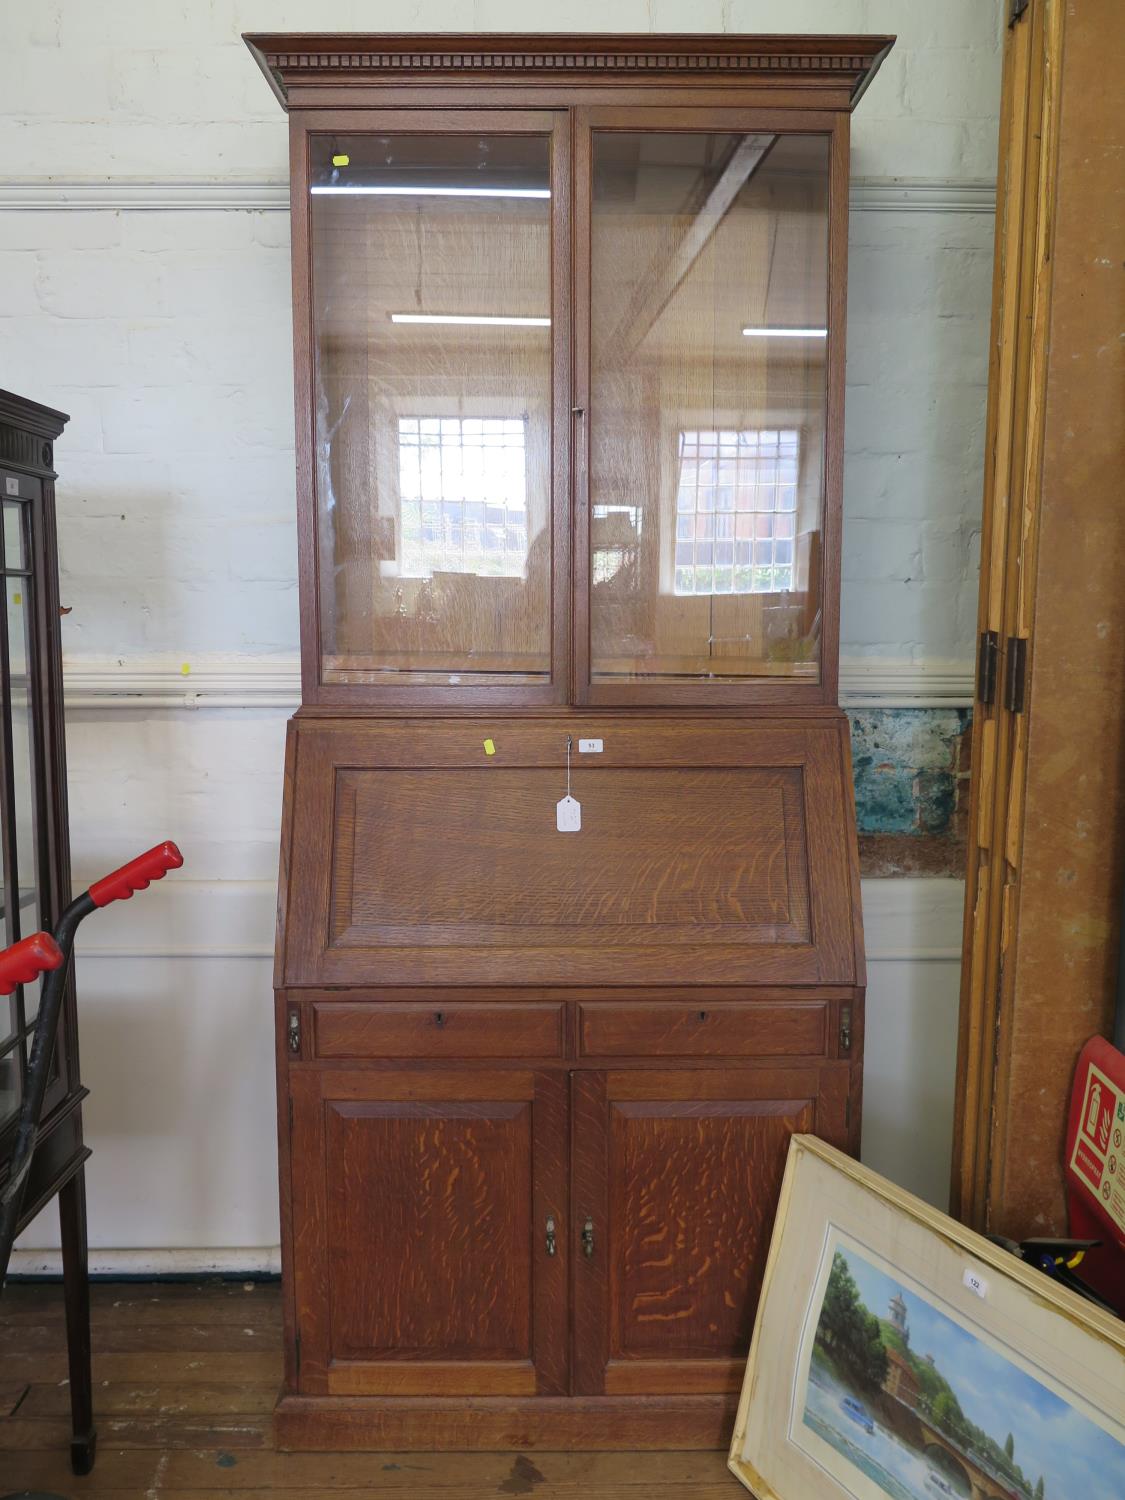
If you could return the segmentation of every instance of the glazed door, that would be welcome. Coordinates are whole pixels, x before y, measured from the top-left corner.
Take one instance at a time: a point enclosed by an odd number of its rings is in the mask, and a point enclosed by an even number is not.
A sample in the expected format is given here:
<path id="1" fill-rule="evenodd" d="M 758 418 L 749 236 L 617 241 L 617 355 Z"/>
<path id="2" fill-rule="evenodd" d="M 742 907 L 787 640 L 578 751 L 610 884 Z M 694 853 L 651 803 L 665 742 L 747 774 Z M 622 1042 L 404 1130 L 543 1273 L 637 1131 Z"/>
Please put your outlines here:
<path id="1" fill-rule="evenodd" d="M 310 360 L 299 360 L 298 414 L 302 528 L 305 702 L 396 705 L 564 702 L 568 685 L 569 563 L 569 123 L 565 111 L 384 110 L 355 112 L 343 132 L 335 115 L 294 124 L 294 253 L 307 266 L 308 306 L 297 305 L 297 347 L 309 346 Z"/>
<path id="2" fill-rule="evenodd" d="M 810 1131 L 845 1147 L 847 1068 L 830 1066 L 709 1070 L 621 1070 L 574 1074 L 571 1251 L 575 1259 L 575 1390 L 582 1394 L 722 1393 L 740 1388 L 790 1135 Z"/>
<path id="3" fill-rule="evenodd" d="M 824 117 L 803 132 L 781 130 L 759 111 L 600 107 L 579 111 L 576 129 L 576 285 L 588 293 L 590 316 L 576 319 L 576 404 L 585 417 L 576 434 L 576 675 L 579 701 L 601 704 L 810 703 L 835 701 L 841 423 L 828 412 L 842 397 L 845 220 L 847 139 Z"/>
<path id="4" fill-rule="evenodd" d="M 0 947 L 8 947 L 42 927 L 50 928 L 61 907 L 58 836 L 57 787 L 47 774 L 53 755 L 51 714 L 45 692 L 51 643 L 46 601 L 49 548 L 43 533 L 43 481 L 6 468 L 0 474 L 2 525 L 0 529 L 0 571 L 5 595 L 0 603 Z M 0 1140 L 11 1134 L 18 1116 L 43 981 L 38 978 L 0 999 Z M 44 1116 L 65 1096 L 72 1046 L 64 1013 L 52 1059 Z"/>
<path id="5" fill-rule="evenodd" d="M 310 1069 L 293 1074 L 293 1196 L 296 1237 L 293 1266 L 299 1349 L 299 1389 L 308 1395 L 532 1395 L 566 1390 L 567 1271 L 566 1198 L 567 1105 L 565 1076 L 519 1070 L 367 1072 Z"/>

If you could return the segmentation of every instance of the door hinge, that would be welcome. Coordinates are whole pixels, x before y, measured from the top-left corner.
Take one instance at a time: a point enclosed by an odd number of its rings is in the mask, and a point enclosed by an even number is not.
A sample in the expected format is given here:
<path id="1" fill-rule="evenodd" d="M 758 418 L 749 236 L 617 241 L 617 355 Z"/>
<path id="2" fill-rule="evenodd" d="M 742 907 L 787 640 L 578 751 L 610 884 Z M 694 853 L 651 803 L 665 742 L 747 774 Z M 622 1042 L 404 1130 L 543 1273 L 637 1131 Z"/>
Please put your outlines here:
<path id="1" fill-rule="evenodd" d="M 839 1033 L 839 1052 L 841 1056 L 849 1055 L 851 1048 L 851 1031 L 852 1013 L 850 1005 L 843 1005 L 840 1012 Z"/>
<path id="2" fill-rule="evenodd" d="M 1030 4 L 1030 0 L 1010 0 L 1009 17 L 1008 23 L 1009 28 L 1013 27 L 1019 22 L 1029 9 Z"/>
<path id="3" fill-rule="evenodd" d="M 995 700 L 997 670 L 999 655 L 999 633 L 991 629 L 981 632 L 978 645 L 977 682 L 977 700 L 984 706 L 991 706 Z"/>
<path id="4" fill-rule="evenodd" d="M 288 1049 L 291 1054 L 299 1055 L 301 1050 L 301 1033 L 300 1012 L 296 1007 L 288 1012 L 287 1027 L 287 1039 Z"/>
<path id="5" fill-rule="evenodd" d="M 296 1371 L 299 1377 L 301 1362 L 301 1333 L 298 1328 L 295 1333 L 294 1345 L 295 1353 L 295 1361 Z"/>
<path id="6" fill-rule="evenodd" d="M 1027 638 L 1009 637 L 1007 642 L 1004 705 L 1011 713 L 1020 714 L 1024 711 L 1025 702 Z"/>
<path id="7" fill-rule="evenodd" d="M 292 1096 L 288 1097 L 288 1124 L 290 1136 L 292 1135 L 294 1127 L 294 1108 Z"/>
<path id="8" fill-rule="evenodd" d="M 850 1129 L 851 1111 L 851 1097 L 849 1092 L 845 1102 L 845 1130 Z"/>

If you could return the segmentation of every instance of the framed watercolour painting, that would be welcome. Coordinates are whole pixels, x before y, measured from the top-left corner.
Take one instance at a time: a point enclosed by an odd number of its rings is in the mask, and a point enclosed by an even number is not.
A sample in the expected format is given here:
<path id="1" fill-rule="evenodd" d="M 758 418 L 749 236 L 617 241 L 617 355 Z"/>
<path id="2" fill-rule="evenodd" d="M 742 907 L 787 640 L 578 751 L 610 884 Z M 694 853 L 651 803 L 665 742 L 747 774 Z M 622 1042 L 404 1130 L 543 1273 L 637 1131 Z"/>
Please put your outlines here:
<path id="1" fill-rule="evenodd" d="M 731 1470 L 759 1500 L 1118 1500 L 1125 1495 L 1125 1325 L 813 1136 L 795 1136 L 791 1146 L 730 1455 Z"/>

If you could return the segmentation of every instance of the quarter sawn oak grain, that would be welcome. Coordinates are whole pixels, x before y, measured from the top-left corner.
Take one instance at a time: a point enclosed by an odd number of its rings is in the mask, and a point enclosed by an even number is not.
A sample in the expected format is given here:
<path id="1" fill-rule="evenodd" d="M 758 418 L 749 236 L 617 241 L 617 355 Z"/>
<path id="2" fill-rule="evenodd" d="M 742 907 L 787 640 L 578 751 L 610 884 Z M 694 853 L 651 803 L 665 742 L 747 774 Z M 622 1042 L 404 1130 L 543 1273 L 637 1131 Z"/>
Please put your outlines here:
<path id="1" fill-rule="evenodd" d="M 811 1131 L 858 1151 L 865 979 L 847 725 L 837 706 L 849 113 L 893 39 L 856 37 L 254 35 L 246 40 L 290 117 L 303 705 L 288 733 L 275 977 L 285 1370 L 274 1435 L 288 1450 L 695 1449 L 726 1446 L 790 1134 Z M 783 506 L 794 523 L 794 576 L 772 592 L 687 597 L 661 532 L 676 504 L 676 433 L 719 426 L 797 430 L 801 468 Z M 398 422 L 522 418 L 529 477 L 527 569 L 405 568 Z M 506 161 L 548 155 L 549 209 L 494 211 L 406 198 L 310 198 L 332 156 L 350 154 L 373 182 L 408 148 L 421 171 L 488 157 L 493 141 Z M 389 310 L 549 315 L 530 345 L 518 331 L 392 333 Z M 687 205 L 652 198 L 644 147 L 674 140 L 701 169 Z M 742 317 L 823 318 L 825 344 L 744 347 Z M 568 789 L 582 806 L 580 833 L 558 833 L 554 806 Z M 786 218 L 785 267 L 771 276 L 771 217 Z M 608 1497 L 627 1481 L 593 1465 L 582 1489 Z M 790 591 L 818 661 L 793 648 Z M 248 1451 L 266 1442 L 257 1417 L 229 1444 Z M 674 1481 L 643 1468 L 638 1485 L 659 1500 Z M 442 548 L 453 546 L 456 517 L 441 510 Z M 632 234 L 637 276 L 617 251 Z"/>

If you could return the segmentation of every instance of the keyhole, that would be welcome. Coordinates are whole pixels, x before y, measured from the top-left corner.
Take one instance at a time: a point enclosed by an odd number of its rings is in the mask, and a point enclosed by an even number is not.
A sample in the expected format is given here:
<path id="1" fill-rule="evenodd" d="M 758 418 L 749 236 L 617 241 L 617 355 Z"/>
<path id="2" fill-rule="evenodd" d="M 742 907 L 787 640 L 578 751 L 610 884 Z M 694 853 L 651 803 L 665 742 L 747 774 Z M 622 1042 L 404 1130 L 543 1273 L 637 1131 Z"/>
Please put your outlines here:
<path id="1" fill-rule="evenodd" d="M 436 1011 L 434 1017 L 436 1026 L 440 1029 L 444 1027 L 445 1021 L 444 1013 L 441 1011 Z"/>
<path id="2" fill-rule="evenodd" d="M 707 1012 L 704 1010 L 700 1010 L 698 1013 L 698 1017 L 699 1021 L 703 1022 L 707 1020 Z"/>

